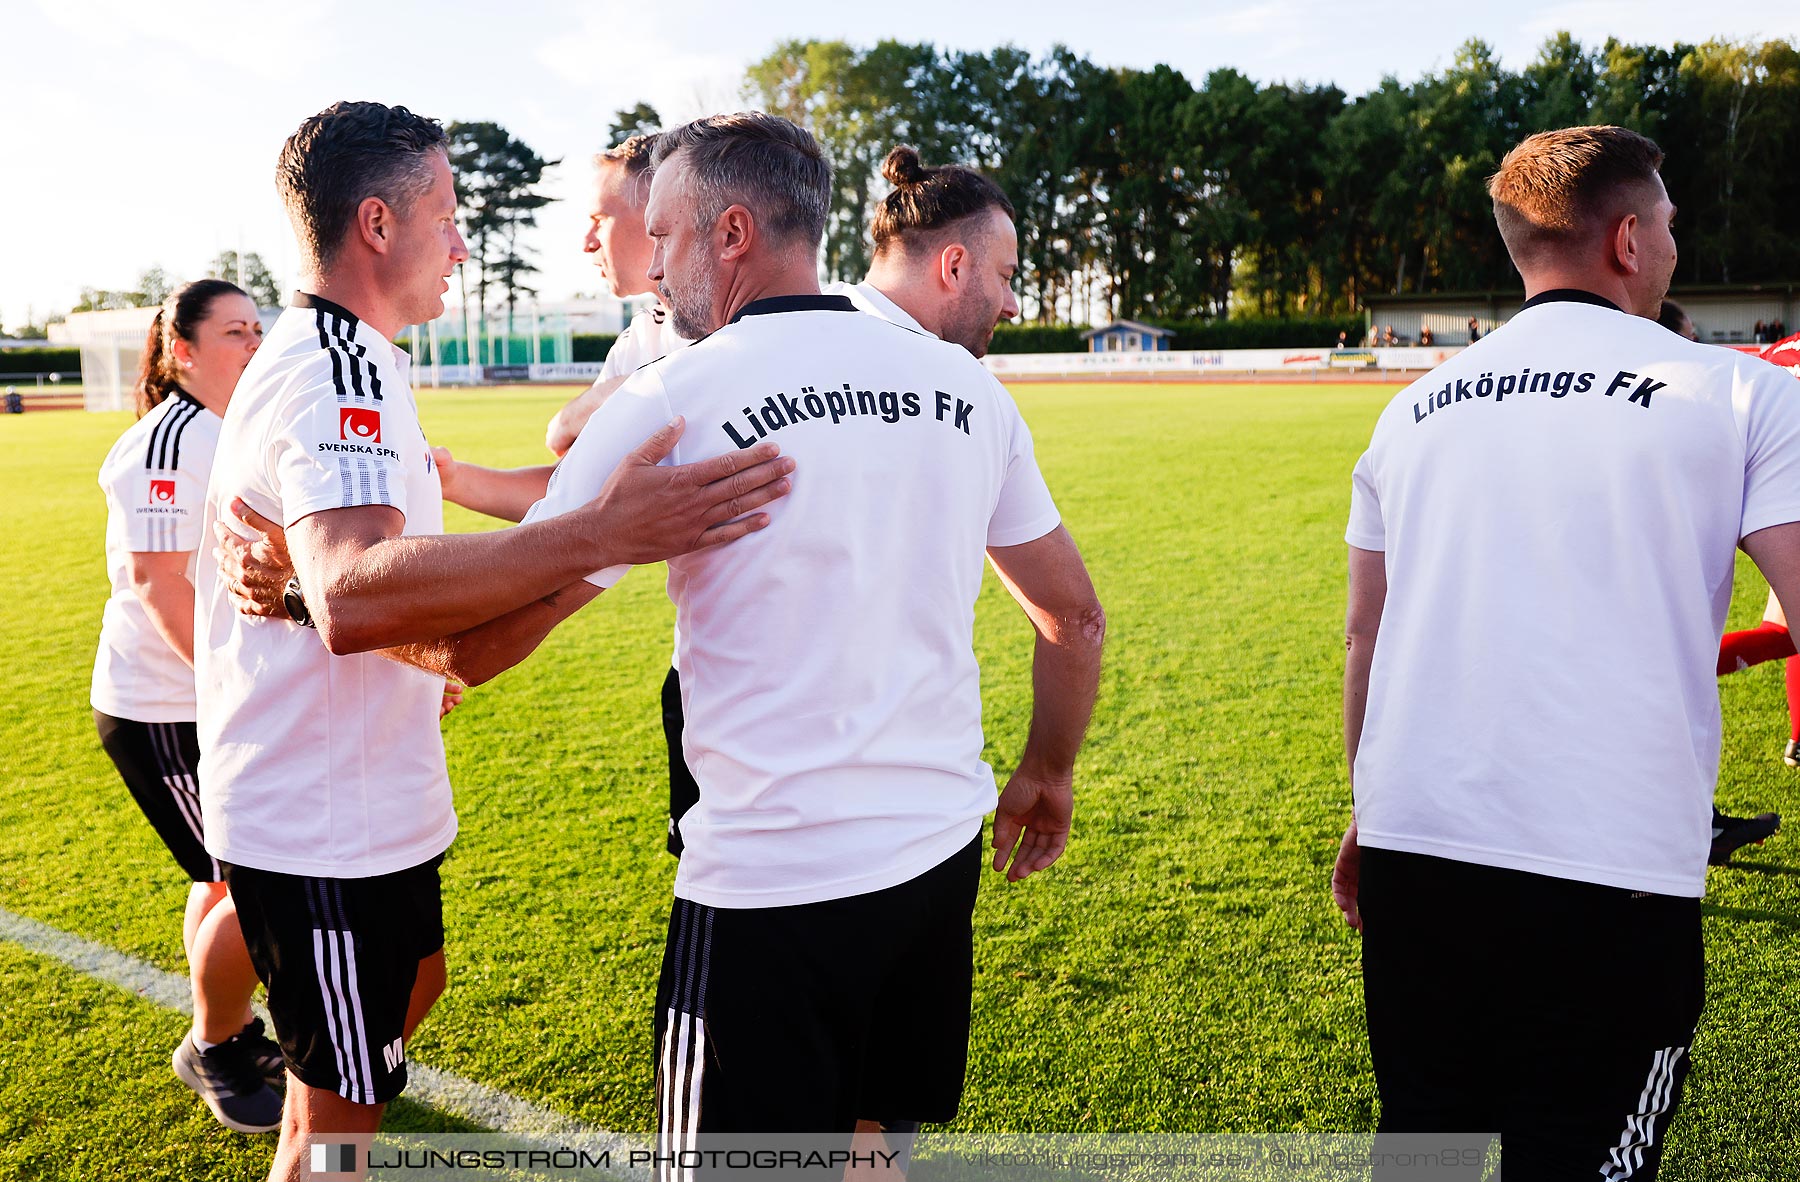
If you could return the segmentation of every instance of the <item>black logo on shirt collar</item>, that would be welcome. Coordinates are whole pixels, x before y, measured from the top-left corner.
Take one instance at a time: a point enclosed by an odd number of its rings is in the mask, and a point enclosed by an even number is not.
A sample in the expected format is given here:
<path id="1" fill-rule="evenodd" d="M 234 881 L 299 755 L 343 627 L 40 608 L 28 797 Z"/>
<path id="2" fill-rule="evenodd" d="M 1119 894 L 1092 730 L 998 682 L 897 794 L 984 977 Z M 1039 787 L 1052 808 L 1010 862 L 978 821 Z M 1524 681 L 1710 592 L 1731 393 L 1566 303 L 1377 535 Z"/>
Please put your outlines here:
<path id="1" fill-rule="evenodd" d="M 753 301 L 741 308 L 728 323 L 734 324 L 748 316 L 775 314 L 802 311 L 830 311 L 853 312 L 858 311 L 855 305 L 849 298 L 839 295 L 809 294 L 792 295 L 769 297 Z"/>

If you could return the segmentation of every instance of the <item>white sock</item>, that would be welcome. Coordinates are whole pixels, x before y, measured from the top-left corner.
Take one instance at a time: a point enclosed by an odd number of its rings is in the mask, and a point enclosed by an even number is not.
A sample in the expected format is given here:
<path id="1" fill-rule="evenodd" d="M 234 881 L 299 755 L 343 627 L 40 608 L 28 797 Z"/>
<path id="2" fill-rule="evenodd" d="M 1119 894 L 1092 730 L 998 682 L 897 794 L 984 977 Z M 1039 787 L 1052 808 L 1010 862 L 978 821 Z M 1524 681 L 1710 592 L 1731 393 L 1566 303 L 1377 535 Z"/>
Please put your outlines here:
<path id="1" fill-rule="evenodd" d="M 218 1044 L 202 1040 L 196 1033 L 191 1033 L 190 1038 L 197 1050 L 203 1053 L 211 1049 Z"/>

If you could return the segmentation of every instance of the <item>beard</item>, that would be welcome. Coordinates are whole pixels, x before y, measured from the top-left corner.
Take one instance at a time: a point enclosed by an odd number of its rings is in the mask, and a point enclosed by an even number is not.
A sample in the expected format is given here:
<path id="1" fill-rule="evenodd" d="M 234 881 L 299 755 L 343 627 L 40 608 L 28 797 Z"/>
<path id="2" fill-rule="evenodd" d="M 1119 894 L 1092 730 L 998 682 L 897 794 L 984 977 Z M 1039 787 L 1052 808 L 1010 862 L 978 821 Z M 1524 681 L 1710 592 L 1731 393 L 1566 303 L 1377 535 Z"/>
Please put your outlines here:
<path id="1" fill-rule="evenodd" d="M 666 277 L 658 292 L 669 309 L 673 328 L 678 335 L 690 341 L 697 340 L 718 328 L 713 322 L 714 301 L 718 287 L 718 276 L 714 272 L 706 271 L 697 274 L 677 287 Z"/>
<path id="2" fill-rule="evenodd" d="M 947 311 L 942 324 L 942 340 L 961 346 L 977 359 L 985 356 L 999 319 L 997 308 L 977 293 L 967 292 Z"/>

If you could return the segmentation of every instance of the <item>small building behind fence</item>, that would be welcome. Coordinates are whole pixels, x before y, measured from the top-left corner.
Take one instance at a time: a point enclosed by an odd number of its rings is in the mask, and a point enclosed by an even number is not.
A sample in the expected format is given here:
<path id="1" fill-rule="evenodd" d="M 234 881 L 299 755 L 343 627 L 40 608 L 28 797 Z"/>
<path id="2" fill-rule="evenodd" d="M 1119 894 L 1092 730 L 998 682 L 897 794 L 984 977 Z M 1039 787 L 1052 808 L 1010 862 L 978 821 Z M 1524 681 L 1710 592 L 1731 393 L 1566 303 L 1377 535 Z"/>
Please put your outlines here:
<path id="1" fill-rule="evenodd" d="M 1156 352 L 1169 350 L 1174 333 L 1170 330 L 1129 320 L 1119 320 L 1103 326 L 1087 330 L 1080 335 L 1088 343 L 1089 351 L 1094 353 L 1115 352 Z"/>

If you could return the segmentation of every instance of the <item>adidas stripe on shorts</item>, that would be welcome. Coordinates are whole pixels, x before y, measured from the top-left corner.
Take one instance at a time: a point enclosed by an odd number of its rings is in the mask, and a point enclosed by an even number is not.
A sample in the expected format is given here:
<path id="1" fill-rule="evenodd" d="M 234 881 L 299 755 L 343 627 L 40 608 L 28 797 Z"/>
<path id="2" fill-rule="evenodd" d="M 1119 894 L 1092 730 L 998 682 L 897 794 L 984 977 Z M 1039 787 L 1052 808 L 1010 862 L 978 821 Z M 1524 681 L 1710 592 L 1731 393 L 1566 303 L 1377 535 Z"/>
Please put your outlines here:
<path id="1" fill-rule="evenodd" d="M 200 758 L 194 722 L 149 723 L 117 718 L 96 710 L 94 714 L 101 744 L 117 768 L 134 800 L 185 873 L 195 882 L 217 882 L 222 880 L 222 866 L 206 852 L 196 773 Z"/>
<path id="2" fill-rule="evenodd" d="M 982 861 L 979 837 L 942 863 L 905 883 L 862 895 L 788 907 L 730 909 L 675 899 L 659 983 L 656 1022 L 657 1147 L 665 1154 L 698 1147 L 706 1134 L 800 1134 L 849 1136 L 859 1118 L 889 1123 L 950 1121 L 960 1103 L 967 1055 L 972 977 L 972 914 Z"/>
<path id="3" fill-rule="evenodd" d="M 420 961 L 441 949 L 444 941 L 438 868 L 442 857 L 395 873 L 359 879 L 314 878 L 226 864 L 225 872 L 254 968 L 267 990 L 267 1002 L 288 1069 L 304 1083 L 362 1104 L 386 1103 L 405 1087 L 404 1025 Z"/>
<path id="4" fill-rule="evenodd" d="M 1498 1133 L 1506 1178 L 1596 1182 L 1646 1182 L 1657 1175 L 1669 1123 L 1678 1105 L 1704 1000 L 1700 899 L 1639 892 L 1429 856 L 1364 846 L 1358 902 L 1363 916 L 1364 981 L 1371 1052 L 1381 1103 L 1381 1133 Z"/>

